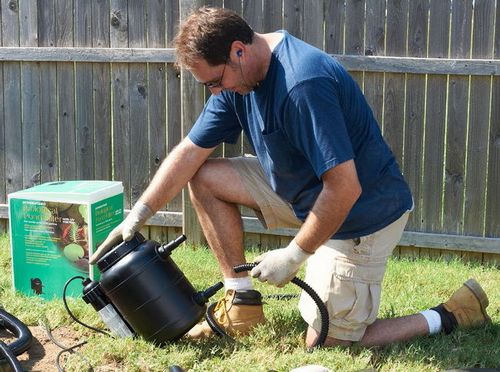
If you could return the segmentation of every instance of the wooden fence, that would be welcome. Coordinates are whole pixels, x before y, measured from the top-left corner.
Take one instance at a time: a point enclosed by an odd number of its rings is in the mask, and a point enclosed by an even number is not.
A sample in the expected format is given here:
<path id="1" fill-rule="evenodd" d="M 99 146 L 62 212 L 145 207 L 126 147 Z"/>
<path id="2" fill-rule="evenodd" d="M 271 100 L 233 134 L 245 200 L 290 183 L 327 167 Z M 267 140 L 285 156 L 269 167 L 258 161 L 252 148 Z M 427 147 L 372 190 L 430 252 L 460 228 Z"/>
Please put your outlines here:
<path id="1" fill-rule="evenodd" d="M 387 140 L 390 144 L 413 191 L 416 205 L 402 240 L 400 254 L 433 256 L 456 251 L 467 252 L 467 258 L 498 261 L 500 245 L 500 4 L 495 0 L 220 0 L 206 1 L 184 0 L 0 0 L 0 218 L 7 218 L 6 194 L 43 182 L 74 179 L 110 179 L 122 181 L 126 191 L 126 206 L 130 207 L 139 197 L 165 156 L 187 132 L 201 110 L 208 94 L 189 74 L 174 70 L 174 50 L 169 48 L 179 22 L 192 8 L 205 4 L 230 8 L 242 14 L 258 33 L 284 29 L 335 56 L 347 67 L 363 89 Z M 146 232 L 157 239 L 166 240 L 183 229 L 193 242 L 203 240 L 194 213 L 185 195 L 180 195 L 152 219 Z M 293 236 L 294 230 L 264 231 L 247 210 L 243 209 L 247 243 L 271 247 L 283 244 Z M 237 145 L 223 145 L 215 153 L 219 156 L 232 156 L 251 151 L 242 139 Z"/>

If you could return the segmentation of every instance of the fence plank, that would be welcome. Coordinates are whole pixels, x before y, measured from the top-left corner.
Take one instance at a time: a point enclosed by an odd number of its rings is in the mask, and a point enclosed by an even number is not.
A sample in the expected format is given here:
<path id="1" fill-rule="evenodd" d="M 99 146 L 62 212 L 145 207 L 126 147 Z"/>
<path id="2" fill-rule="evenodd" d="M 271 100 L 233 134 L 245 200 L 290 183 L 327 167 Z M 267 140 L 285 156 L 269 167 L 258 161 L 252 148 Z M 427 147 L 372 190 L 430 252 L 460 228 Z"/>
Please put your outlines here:
<path id="1" fill-rule="evenodd" d="M 365 54 L 370 55 L 385 55 L 385 23 L 386 3 L 379 1 L 366 3 L 366 29 Z M 364 94 L 371 108 L 376 119 L 381 127 L 383 123 L 383 103 L 384 81 L 384 73 L 374 72 L 365 72 L 364 81 Z"/>
<path id="2" fill-rule="evenodd" d="M 59 168 L 59 177 L 63 180 L 71 180 L 76 178 L 76 129 L 75 125 L 74 72 L 74 64 L 70 62 L 64 63 L 57 63 L 57 76 L 58 116 Z M 65 47 L 73 47 L 73 3 L 63 0 L 56 0 L 56 46 Z"/>
<path id="3" fill-rule="evenodd" d="M 441 227 L 441 215 L 443 184 L 444 140 L 446 113 L 447 76 L 432 75 L 427 77 L 427 98 L 425 128 L 424 135 L 426 139 L 424 148 L 423 191 L 425 197 L 422 204 L 422 231 L 438 232 Z M 430 5 L 429 36 L 430 42 L 428 46 L 428 57 L 447 57 L 448 49 L 450 1 L 438 0 L 431 0 Z"/>
<path id="4" fill-rule="evenodd" d="M 131 163 L 130 134 L 129 97 L 129 85 L 128 64 L 122 63 L 116 63 L 111 66 L 112 86 L 112 99 L 113 105 L 112 109 L 113 147 L 113 169 L 114 179 L 122 182 L 124 187 L 125 203 L 126 208 L 131 206 L 130 175 Z M 128 47 L 128 9 L 126 0 L 111 0 L 110 7 L 111 16 L 110 17 L 110 43 L 111 47 Z"/>
<path id="5" fill-rule="evenodd" d="M 167 81 L 167 121 L 168 125 L 167 130 L 167 151 L 170 152 L 174 147 L 181 140 L 182 136 L 181 107 L 181 90 L 180 73 L 172 64 L 168 64 L 166 77 Z M 176 32 L 176 28 L 179 22 L 180 17 L 179 0 L 168 0 L 167 4 L 166 23 L 167 44 L 171 44 Z M 178 194 L 167 206 L 167 210 L 178 211 L 182 211 L 182 195 Z"/>
<path id="6" fill-rule="evenodd" d="M 283 28 L 283 23 L 282 10 L 283 4 L 282 0 L 263 0 L 263 28 L 262 32 L 267 33 L 274 32 Z"/>
<path id="7" fill-rule="evenodd" d="M 22 126 L 23 134 L 22 139 L 23 163 L 23 188 L 28 188 L 40 183 L 40 141 L 41 137 L 40 120 L 40 72 L 38 63 L 21 63 L 21 98 Z M 37 7 L 36 2 L 19 2 L 19 12 L 20 18 L 24 20 L 20 25 L 20 46 L 38 46 Z"/>
<path id="8" fill-rule="evenodd" d="M 345 54 L 364 55 L 364 27 L 360 27 L 360 25 L 364 25 L 365 19 L 365 0 L 346 1 L 346 18 L 349 22 L 346 21 L 345 32 Z M 357 82 L 362 90 L 363 88 L 363 72 L 351 72 L 351 75 Z"/>
<path id="9" fill-rule="evenodd" d="M 345 35 L 344 30 L 345 16 L 346 18 L 344 0 L 332 0 L 325 3 L 325 52 L 333 54 L 344 54 L 344 41 Z"/>
<path id="10" fill-rule="evenodd" d="M 94 63 L 92 67 L 92 72 L 94 103 L 93 120 L 94 129 L 95 179 L 112 180 L 112 132 L 111 109 L 112 105 L 111 96 L 111 88 L 109 83 L 103 84 L 103 82 L 111 82 L 111 71 L 110 64 L 106 63 L 102 64 L 98 63 Z M 96 0 L 92 2 L 92 45 L 95 47 L 106 48 L 110 48 L 110 5 L 109 0 Z"/>
<path id="11" fill-rule="evenodd" d="M 158 169 L 162 159 L 166 157 L 166 132 L 167 128 L 166 115 L 166 64 L 152 64 L 148 65 L 148 114 L 149 136 L 149 181 Z M 155 1 L 150 1 L 146 3 L 146 11 L 147 21 L 146 25 L 147 47 L 166 47 L 166 13 L 165 2 Z M 166 239 L 166 230 L 164 235 L 159 235 Z"/>
<path id="12" fill-rule="evenodd" d="M 303 37 L 303 14 L 304 0 L 284 0 L 283 7 L 283 25 L 284 29 L 294 36 L 301 38 Z"/>
<path id="13" fill-rule="evenodd" d="M 490 123 L 489 149 L 488 172 L 488 190 L 486 205 L 486 224 L 485 228 L 486 236 L 491 237 L 500 237 L 500 208 L 498 207 L 500 204 L 500 173 L 500 103 L 500 77 L 494 77 L 492 84 L 492 107 Z M 500 7 L 497 2 L 496 12 L 495 41 L 494 58 L 500 59 Z M 500 256 L 496 259 L 500 261 Z"/>
<path id="14" fill-rule="evenodd" d="M 93 114 L 94 110 L 93 99 L 93 90 L 92 63 L 77 63 L 75 66 L 75 86 L 76 90 L 75 94 L 76 106 L 76 145 L 77 179 L 94 179 L 94 129 Z M 92 2 L 78 1 L 75 4 L 75 17 L 78 21 L 75 24 L 75 29 L 74 42 L 77 47 L 92 47 L 92 30 L 93 26 L 92 9 Z"/>
<path id="15" fill-rule="evenodd" d="M 450 76 L 448 87 L 449 91 L 447 119 L 446 152 L 444 190 L 443 232 L 458 234 L 463 232 L 463 212 L 465 168 L 465 155 L 467 131 L 467 122 L 469 77 L 455 76 Z M 454 0 L 452 4 L 451 21 L 450 58 L 470 58 L 470 53 L 472 17 L 472 10 L 473 0 Z"/>
<path id="16" fill-rule="evenodd" d="M 188 71 L 183 70 L 181 73 L 181 84 L 182 136 L 188 135 L 187 134 L 203 108 L 205 102 L 204 89 L 196 81 Z M 200 243 L 204 242 L 204 237 L 195 212 L 190 202 L 187 190 L 183 190 L 183 230 L 189 232 L 188 241 L 192 243 Z M 186 0 L 181 3 L 180 11 L 181 19 L 183 19 L 188 15 L 190 10 L 201 5 L 197 0 Z"/>
<path id="17" fill-rule="evenodd" d="M 4 88 L 5 84 L 4 82 L 3 75 L 4 63 L 0 63 L 0 80 L 1 84 L 0 93 L 0 170 L 2 170 L 0 173 L 0 203 L 4 204 L 6 202 L 5 181 L 6 183 L 5 174 L 5 128 L 4 105 Z M 0 46 L 3 46 L 2 14 L 2 4 L 0 1 Z M 4 221 L 0 221 L 0 231 L 5 231 L 7 227 L 7 223 Z"/>
<path id="18" fill-rule="evenodd" d="M 133 206 L 147 186 L 149 179 L 148 121 L 148 93 L 147 66 L 143 64 L 129 64 L 129 106 L 130 128 L 130 163 L 131 203 Z M 129 1 L 128 5 L 129 47 L 135 47 L 146 45 L 146 21 L 145 2 Z"/>
<path id="19" fill-rule="evenodd" d="M 414 231 L 421 231 L 421 209 L 423 196 L 421 188 L 422 161 L 423 141 L 424 115 L 425 91 L 425 78 L 419 75 L 407 74 L 407 85 L 405 129 L 404 158 L 403 167 L 404 175 L 412 190 L 415 204 L 415 209 L 411 214 L 407 226 L 407 230 Z M 414 57 L 424 57 L 427 49 L 427 30 L 428 8 L 428 0 L 411 0 L 409 4 L 408 27 L 408 55 Z"/>
<path id="20" fill-rule="evenodd" d="M 384 136 L 391 148 L 399 164 L 402 165 L 403 155 L 404 131 L 405 79 L 405 75 L 401 74 L 385 73 L 385 80 L 384 95 L 383 132 Z M 387 5 L 387 29 L 386 54 L 393 56 L 404 56 L 406 53 L 406 42 L 407 36 L 404 30 L 407 23 L 408 11 L 408 3 L 405 1 L 389 1 Z"/>
<path id="21" fill-rule="evenodd" d="M 303 19 L 303 40 L 310 44 L 315 46 L 320 49 L 324 49 L 324 17 L 325 13 L 324 8 L 324 0 L 317 0 L 304 3 L 302 15 Z"/>
<path id="22" fill-rule="evenodd" d="M 470 116 L 469 120 L 467 154 L 465 197 L 464 232 L 468 235 L 483 236 L 485 203 L 487 159 L 487 145 L 489 141 L 488 134 L 491 91 L 491 77 L 472 77 L 470 91 Z M 492 58 L 494 29 L 495 1 L 491 0 L 486 0 L 474 3 L 473 33 L 472 57 L 487 58 Z"/>
<path id="23" fill-rule="evenodd" d="M 44 93 L 40 95 L 40 114 L 41 136 L 40 149 L 41 153 L 40 176 L 41 182 L 53 181 L 58 179 L 58 166 L 57 153 L 58 149 L 57 134 L 57 92 L 56 85 L 57 77 L 56 64 L 48 62 L 40 62 L 40 92 Z M 38 44 L 42 47 L 54 47 L 56 35 L 55 0 L 39 0 L 37 9 L 39 18 L 38 27 Z"/>

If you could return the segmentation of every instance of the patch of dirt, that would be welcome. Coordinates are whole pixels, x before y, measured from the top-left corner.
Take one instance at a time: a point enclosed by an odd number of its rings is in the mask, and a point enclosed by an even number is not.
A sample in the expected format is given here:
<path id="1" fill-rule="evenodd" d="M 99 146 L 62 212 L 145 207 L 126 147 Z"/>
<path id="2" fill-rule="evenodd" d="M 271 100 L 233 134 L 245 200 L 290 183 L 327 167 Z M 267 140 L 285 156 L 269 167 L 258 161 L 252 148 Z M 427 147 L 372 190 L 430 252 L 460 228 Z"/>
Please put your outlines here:
<path id="1" fill-rule="evenodd" d="M 45 328 L 38 326 L 34 326 L 29 328 L 33 336 L 31 347 L 26 352 L 16 357 L 20 362 L 22 367 L 27 371 L 38 371 L 42 372 L 51 371 L 57 371 L 56 361 L 57 355 L 63 350 L 58 346 L 49 338 Z M 63 346 L 70 347 L 83 341 L 77 338 L 76 332 L 66 327 L 59 327 L 52 331 L 52 335 L 55 340 Z M 0 340 L 8 344 L 16 340 L 14 336 L 9 330 L 2 329 L 0 332 Z M 0 372 L 9 371 L 12 369 L 6 364 L 0 364 Z M 65 355 L 62 355 L 60 359 L 61 366 L 64 367 L 64 361 Z"/>

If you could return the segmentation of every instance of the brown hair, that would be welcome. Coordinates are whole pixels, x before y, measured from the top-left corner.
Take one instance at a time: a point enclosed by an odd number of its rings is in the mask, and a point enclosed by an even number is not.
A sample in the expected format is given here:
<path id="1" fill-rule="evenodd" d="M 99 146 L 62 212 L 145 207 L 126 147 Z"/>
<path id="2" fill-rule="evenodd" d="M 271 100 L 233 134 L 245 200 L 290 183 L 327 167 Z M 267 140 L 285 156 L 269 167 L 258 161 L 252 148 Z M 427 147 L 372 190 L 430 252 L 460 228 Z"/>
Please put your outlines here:
<path id="1" fill-rule="evenodd" d="M 228 9 L 218 8 L 202 7 L 191 13 L 185 21 L 181 23 L 179 31 L 174 40 L 174 45 L 176 49 L 176 64 L 180 67 L 192 67 L 197 60 L 204 59 L 209 65 L 214 66 L 226 63 L 228 59 L 232 43 L 237 40 L 247 44 L 251 44 L 253 38 L 254 32 L 246 22 L 236 13 Z"/>

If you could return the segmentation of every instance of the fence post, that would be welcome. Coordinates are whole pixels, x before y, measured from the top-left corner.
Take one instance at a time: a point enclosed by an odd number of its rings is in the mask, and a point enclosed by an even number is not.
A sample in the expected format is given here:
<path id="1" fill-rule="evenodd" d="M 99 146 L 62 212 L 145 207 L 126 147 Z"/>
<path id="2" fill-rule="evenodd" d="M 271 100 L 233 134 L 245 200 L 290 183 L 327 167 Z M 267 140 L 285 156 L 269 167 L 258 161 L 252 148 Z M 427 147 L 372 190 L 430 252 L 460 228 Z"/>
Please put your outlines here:
<path id="1" fill-rule="evenodd" d="M 204 105 L 205 100 L 203 87 L 199 84 L 196 81 L 188 71 L 181 70 L 181 92 L 182 100 L 181 115 L 182 137 L 186 136 L 202 109 Z M 189 242 L 195 244 L 199 244 L 204 242 L 204 237 L 195 212 L 189 198 L 187 189 L 184 189 L 182 195 L 183 203 L 183 232 L 187 237 Z M 180 0 L 180 9 L 181 21 L 186 18 L 193 9 L 203 5 L 202 2 L 195 0 Z"/>

